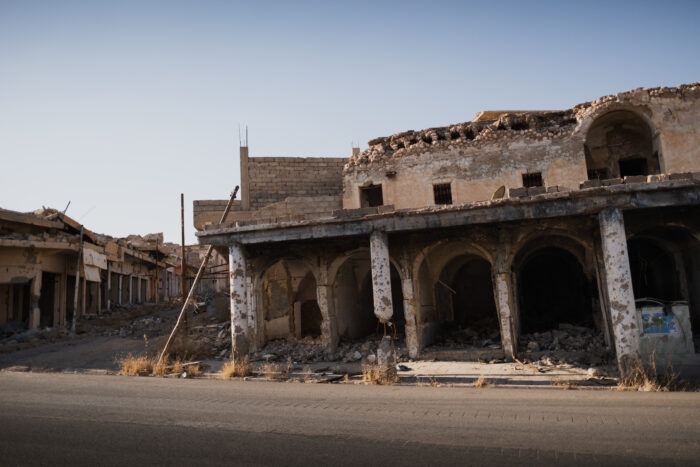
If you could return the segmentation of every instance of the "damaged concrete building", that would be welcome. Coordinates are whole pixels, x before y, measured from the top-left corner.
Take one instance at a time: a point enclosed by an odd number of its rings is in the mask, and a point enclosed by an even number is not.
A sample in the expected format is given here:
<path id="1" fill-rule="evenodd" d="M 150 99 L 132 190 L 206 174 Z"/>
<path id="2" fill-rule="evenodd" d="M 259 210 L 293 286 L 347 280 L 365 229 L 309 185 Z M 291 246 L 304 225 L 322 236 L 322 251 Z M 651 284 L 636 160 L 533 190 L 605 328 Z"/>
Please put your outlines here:
<path id="1" fill-rule="evenodd" d="M 28 329 L 66 326 L 72 321 L 75 310 L 76 275 L 80 248 L 81 225 L 67 215 L 52 209 L 41 209 L 32 213 L 22 213 L 0 209 L 0 326 L 10 333 Z M 162 234 L 153 234 L 145 237 L 133 236 L 123 239 L 117 239 L 82 228 L 83 240 L 77 284 L 78 290 L 77 312 L 79 317 L 98 314 L 114 306 L 162 301 L 181 296 L 178 274 L 179 259 L 170 257 L 168 250 L 164 248 Z"/>
<path id="2" fill-rule="evenodd" d="M 333 353 L 341 339 L 357 340 L 386 331 L 404 343 L 410 357 L 452 357 L 461 352 L 471 356 L 496 355 L 506 359 L 549 350 L 592 352 L 599 348 L 615 356 L 623 373 L 650 353 L 694 358 L 700 339 L 700 83 L 672 88 L 638 89 L 604 97 L 561 111 L 486 111 L 469 122 L 373 139 L 364 152 L 354 149 L 350 159 L 248 157 L 248 147 L 241 148 L 242 195 L 224 224 L 216 224 L 227 201 L 194 201 L 194 221 L 200 243 L 213 245 L 229 258 L 233 359 L 241 359 L 273 339 L 319 336 L 327 352 Z"/>

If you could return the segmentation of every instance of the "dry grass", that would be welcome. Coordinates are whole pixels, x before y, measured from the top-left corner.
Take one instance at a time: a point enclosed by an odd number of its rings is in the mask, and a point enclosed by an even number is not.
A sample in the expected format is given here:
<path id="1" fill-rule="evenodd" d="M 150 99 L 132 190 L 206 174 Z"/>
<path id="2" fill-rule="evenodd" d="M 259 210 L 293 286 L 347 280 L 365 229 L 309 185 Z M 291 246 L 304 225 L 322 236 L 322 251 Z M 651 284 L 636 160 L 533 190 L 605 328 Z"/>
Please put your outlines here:
<path id="1" fill-rule="evenodd" d="M 221 378 L 227 380 L 231 379 L 234 377 L 243 377 L 247 376 L 251 374 L 251 369 L 249 364 L 247 360 L 242 361 L 237 364 L 232 361 L 226 362 L 223 367 L 222 370 Z"/>
<path id="2" fill-rule="evenodd" d="M 199 364 L 191 364 L 193 365 L 189 365 L 186 367 L 186 371 L 189 377 L 196 377 L 201 375 L 202 373 L 202 369 Z"/>
<path id="3" fill-rule="evenodd" d="M 400 381 L 396 371 L 381 371 L 377 365 L 364 365 L 362 369 L 362 381 L 367 384 L 386 385 L 392 385 Z"/>
<path id="4" fill-rule="evenodd" d="M 483 388 L 492 387 L 493 383 L 488 380 L 482 375 L 472 384 L 476 388 Z"/>
<path id="5" fill-rule="evenodd" d="M 646 366 L 641 363 L 637 364 L 628 374 L 620 379 L 617 390 L 626 391 L 660 392 L 677 391 L 682 391 L 688 388 L 681 383 L 678 375 L 670 364 L 663 373 L 658 371 L 656 360 L 656 353 L 653 351 Z"/>
<path id="6" fill-rule="evenodd" d="M 146 373 L 147 374 L 153 373 L 154 367 L 154 359 L 145 355 L 141 356 L 136 356 L 130 354 L 116 361 L 119 366 L 119 375 L 125 375 L 134 376 Z"/>
<path id="7" fill-rule="evenodd" d="M 276 363 L 267 363 L 261 368 L 260 373 L 262 374 L 269 380 L 287 380 L 290 370 L 289 365 L 284 365 Z"/>
<path id="8" fill-rule="evenodd" d="M 313 374 L 311 369 L 307 366 L 301 374 L 300 381 L 305 383 L 312 382 L 313 382 L 312 375 Z"/>
<path id="9" fill-rule="evenodd" d="M 550 385 L 553 386 L 560 387 L 563 389 L 568 390 L 577 389 L 578 387 L 577 383 L 575 381 L 569 380 L 556 380 L 556 379 L 550 381 Z"/>

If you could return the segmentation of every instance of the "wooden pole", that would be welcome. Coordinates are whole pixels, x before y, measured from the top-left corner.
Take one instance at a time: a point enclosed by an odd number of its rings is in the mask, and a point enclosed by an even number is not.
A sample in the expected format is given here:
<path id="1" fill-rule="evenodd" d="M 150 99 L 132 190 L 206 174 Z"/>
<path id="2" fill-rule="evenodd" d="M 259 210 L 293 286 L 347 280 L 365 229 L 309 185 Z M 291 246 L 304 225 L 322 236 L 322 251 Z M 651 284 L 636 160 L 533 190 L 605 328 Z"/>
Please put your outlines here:
<path id="1" fill-rule="evenodd" d="M 194 295 L 194 293 L 199 283 L 210 258 L 213 249 L 213 245 L 210 245 L 194 279 L 177 320 L 171 333 L 162 351 L 158 361 L 159 365 L 165 357 L 175 335 L 182 322 L 188 306 Z M 226 207 L 219 223 L 223 224 L 232 206 L 240 186 L 236 186 Z"/>
<path id="2" fill-rule="evenodd" d="M 78 255 L 76 273 L 75 281 L 74 298 L 74 303 L 73 318 L 71 327 L 71 331 L 75 334 L 76 329 L 78 310 L 78 300 L 80 284 L 80 269 L 82 260 L 83 240 L 83 230 L 84 228 L 81 224 Z"/>
<path id="3" fill-rule="evenodd" d="M 184 194 L 181 192 L 181 275 L 182 291 L 181 289 L 183 304 L 187 298 L 186 277 L 187 275 L 185 252 L 185 229 L 184 206 Z M 188 333 L 188 319 L 187 312 L 185 312 L 183 318 L 183 333 L 186 337 Z"/>
<path id="4" fill-rule="evenodd" d="M 158 304 L 159 302 L 159 291 L 160 289 L 159 284 L 159 280 L 158 257 L 158 237 L 156 237 L 155 261 L 155 303 Z"/>

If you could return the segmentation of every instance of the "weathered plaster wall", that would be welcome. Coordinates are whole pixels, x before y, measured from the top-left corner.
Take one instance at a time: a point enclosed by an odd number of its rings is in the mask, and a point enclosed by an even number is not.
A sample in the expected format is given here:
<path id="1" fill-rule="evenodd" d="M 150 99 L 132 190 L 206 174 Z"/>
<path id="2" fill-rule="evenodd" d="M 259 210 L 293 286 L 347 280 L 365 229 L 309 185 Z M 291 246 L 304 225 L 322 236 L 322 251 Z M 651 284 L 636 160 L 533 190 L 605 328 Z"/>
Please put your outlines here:
<path id="1" fill-rule="evenodd" d="M 631 112 L 648 125 L 653 141 L 648 145 L 659 152 L 661 173 L 680 173 L 696 171 L 700 160 L 700 84 L 669 88 L 640 89 L 609 96 L 560 112 L 534 112 L 502 115 L 495 121 L 461 123 L 448 127 L 406 132 L 370 141 L 370 147 L 361 154 L 351 158 L 344 172 L 343 208 L 350 209 L 361 208 L 359 187 L 382 184 L 383 205 L 393 205 L 396 209 L 423 207 L 434 204 L 432 185 L 436 183 L 451 183 L 453 204 L 460 204 L 491 199 L 500 187 L 518 188 L 523 186 L 522 173 L 541 172 L 544 187 L 563 187 L 570 190 L 579 188 L 580 183 L 589 178 L 584 149 L 588 131 L 596 120 L 611 112 L 622 110 Z M 651 164 L 652 174 L 657 169 Z"/>

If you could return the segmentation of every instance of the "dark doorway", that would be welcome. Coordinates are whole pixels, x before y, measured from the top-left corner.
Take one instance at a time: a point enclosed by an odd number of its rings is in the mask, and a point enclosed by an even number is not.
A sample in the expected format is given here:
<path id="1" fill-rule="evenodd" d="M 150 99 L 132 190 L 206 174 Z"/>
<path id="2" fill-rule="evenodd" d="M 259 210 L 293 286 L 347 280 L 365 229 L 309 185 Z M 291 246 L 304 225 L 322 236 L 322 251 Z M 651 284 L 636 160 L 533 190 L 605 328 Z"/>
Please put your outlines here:
<path id="1" fill-rule="evenodd" d="M 650 240 L 639 238 L 628 241 L 628 247 L 634 294 L 636 299 L 645 298 L 652 298 L 663 301 L 681 300 L 680 283 L 673 256 Z"/>
<path id="2" fill-rule="evenodd" d="M 382 184 L 378 185 L 372 185 L 365 187 L 361 187 L 360 189 L 361 207 L 375 207 L 383 205 L 383 201 Z"/>
<path id="3" fill-rule="evenodd" d="M 54 314 L 56 299 L 56 294 L 58 291 L 56 285 L 56 275 L 54 274 L 44 272 L 42 275 L 42 283 L 39 302 L 40 314 L 40 327 L 50 327 L 54 325 Z"/>
<path id="4" fill-rule="evenodd" d="M 564 323 L 593 328 L 592 309 L 592 298 L 584 272 L 578 260 L 566 250 L 555 247 L 545 247 L 528 256 L 518 275 L 521 329 L 523 333 L 543 332 L 557 328 L 558 324 Z"/>

